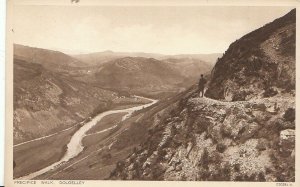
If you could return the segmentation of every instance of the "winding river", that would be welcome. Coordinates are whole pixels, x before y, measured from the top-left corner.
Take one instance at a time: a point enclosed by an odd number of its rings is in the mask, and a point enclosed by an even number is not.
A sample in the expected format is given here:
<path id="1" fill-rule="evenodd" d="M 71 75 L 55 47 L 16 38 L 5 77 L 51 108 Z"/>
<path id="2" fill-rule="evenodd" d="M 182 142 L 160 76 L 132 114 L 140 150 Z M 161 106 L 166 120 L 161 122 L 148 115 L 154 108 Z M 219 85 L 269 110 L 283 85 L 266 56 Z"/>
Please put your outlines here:
<path id="1" fill-rule="evenodd" d="M 67 145 L 67 149 L 66 152 L 62 158 L 58 161 L 42 169 L 22 177 L 18 178 L 18 180 L 25 180 L 34 179 L 34 178 L 43 174 L 53 169 L 75 157 L 80 153 L 83 151 L 84 147 L 82 143 L 83 138 L 86 136 L 86 132 L 94 126 L 106 116 L 109 115 L 119 113 L 127 113 L 122 117 L 122 121 L 126 119 L 131 116 L 133 112 L 146 108 L 156 103 L 159 100 L 156 100 L 139 96 L 134 96 L 134 97 L 142 99 L 146 99 L 151 101 L 150 103 L 138 106 L 125 109 L 115 110 L 110 110 L 99 114 L 90 121 L 85 124 L 79 129 L 74 133 L 69 142 Z"/>

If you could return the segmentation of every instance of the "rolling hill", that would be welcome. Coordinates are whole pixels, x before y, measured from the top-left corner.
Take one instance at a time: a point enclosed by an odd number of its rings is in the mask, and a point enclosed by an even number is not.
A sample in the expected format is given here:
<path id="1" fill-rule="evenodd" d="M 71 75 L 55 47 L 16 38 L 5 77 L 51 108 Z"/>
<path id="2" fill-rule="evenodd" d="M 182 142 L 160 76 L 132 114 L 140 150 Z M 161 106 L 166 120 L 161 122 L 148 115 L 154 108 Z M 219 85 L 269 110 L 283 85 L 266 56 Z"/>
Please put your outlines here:
<path id="1" fill-rule="evenodd" d="M 126 57 L 120 58 L 108 62 L 100 66 L 96 66 L 85 71 L 81 72 L 75 72 L 71 73 L 74 78 L 83 82 L 94 84 L 103 88 L 125 93 L 138 94 L 146 96 L 159 98 L 160 97 L 170 96 L 172 93 L 182 91 L 195 82 L 198 78 L 201 71 L 197 72 L 200 67 L 204 67 L 206 72 L 210 71 L 211 67 L 207 63 L 189 60 L 183 60 L 177 59 L 173 61 L 169 60 L 164 61 L 160 61 L 153 58 L 135 57 Z"/>
<path id="2" fill-rule="evenodd" d="M 178 85 L 184 81 L 184 77 L 173 68 L 167 64 L 152 58 L 134 57 L 126 57 L 117 59 L 104 65 L 99 72 L 95 74 L 98 84 L 106 88 L 118 89 L 138 94 L 154 94 L 162 92 L 176 92 L 182 87 Z"/>
<path id="3" fill-rule="evenodd" d="M 18 44 L 14 44 L 14 50 L 13 48 L 14 56 L 16 57 L 21 60 L 22 60 L 33 63 L 40 64 L 45 68 L 49 69 L 53 71 L 59 71 L 59 72 L 68 70 L 77 67 L 82 67 L 87 66 L 86 64 L 68 55 L 58 51 L 56 51 L 45 49 L 26 46 Z"/>
<path id="4" fill-rule="evenodd" d="M 168 63 L 171 67 L 172 67 L 190 82 L 197 82 L 201 74 L 210 74 L 210 72 L 212 69 L 215 63 L 211 62 L 203 61 L 196 58 L 190 58 L 186 57 L 188 58 L 168 58 L 161 61 Z"/>
<path id="5" fill-rule="evenodd" d="M 65 129 L 82 121 L 86 120 L 94 115 L 118 105 L 133 103 L 140 103 L 140 101 L 130 98 L 119 98 L 117 93 L 75 80 L 71 77 L 56 71 L 51 71 L 52 67 L 51 62 L 48 61 L 44 68 L 44 62 L 38 62 L 32 63 L 19 58 L 19 56 L 14 56 L 14 140 L 14 144 L 22 142 L 46 135 Z M 43 53 L 50 53 L 52 52 L 47 52 L 43 51 Z"/>

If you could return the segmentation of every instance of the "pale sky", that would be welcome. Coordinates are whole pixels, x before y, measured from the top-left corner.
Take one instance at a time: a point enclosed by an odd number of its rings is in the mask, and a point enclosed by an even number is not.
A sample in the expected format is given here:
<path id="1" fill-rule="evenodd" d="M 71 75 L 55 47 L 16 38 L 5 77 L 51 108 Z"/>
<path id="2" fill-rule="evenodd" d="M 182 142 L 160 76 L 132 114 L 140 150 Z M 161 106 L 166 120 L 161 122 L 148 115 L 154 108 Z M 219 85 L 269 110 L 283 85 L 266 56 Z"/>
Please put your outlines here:
<path id="1" fill-rule="evenodd" d="M 59 50 L 70 54 L 96 52 L 108 50 L 124 52 L 143 52 L 169 54 L 219 53 L 223 53 L 232 42 L 246 34 L 282 16 L 290 11 L 293 7 L 248 7 L 186 6 L 169 7 L 165 6 L 120 6 L 116 7 L 108 6 L 48 6 L 16 5 L 14 13 L 14 43 L 43 48 Z"/>

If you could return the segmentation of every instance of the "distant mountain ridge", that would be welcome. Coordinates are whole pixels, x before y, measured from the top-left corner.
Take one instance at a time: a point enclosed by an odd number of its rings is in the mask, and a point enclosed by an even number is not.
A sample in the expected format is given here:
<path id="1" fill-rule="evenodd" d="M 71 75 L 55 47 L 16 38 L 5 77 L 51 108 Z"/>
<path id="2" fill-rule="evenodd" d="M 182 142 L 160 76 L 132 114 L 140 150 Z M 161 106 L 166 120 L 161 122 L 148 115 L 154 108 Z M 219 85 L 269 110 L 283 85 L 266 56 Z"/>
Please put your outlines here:
<path id="1" fill-rule="evenodd" d="M 214 65 L 217 59 L 223 55 L 220 53 L 212 53 L 210 54 L 185 54 L 171 55 L 167 55 L 160 58 L 158 59 L 165 59 L 169 58 L 178 59 L 194 59 L 203 61 L 208 63 L 212 63 Z"/>
<path id="2" fill-rule="evenodd" d="M 132 52 L 133 53 L 125 52 L 115 52 L 108 50 L 107 51 L 91 53 L 85 54 L 73 55 L 73 57 L 78 59 L 88 64 L 93 65 L 100 65 L 103 63 L 111 61 L 119 58 L 130 57 L 136 57 L 153 58 L 157 58 L 163 56 L 162 54 L 149 53 L 137 52 L 136 53 Z"/>
<path id="3" fill-rule="evenodd" d="M 148 96 L 163 97 L 175 92 L 182 91 L 192 84 L 196 83 L 198 78 L 201 74 L 209 72 L 214 65 L 213 61 L 209 62 L 198 59 L 203 55 L 167 55 L 148 53 L 120 53 L 108 51 L 80 56 L 70 56 L 62 52 L 14 44 L 14 55 L 17 59 L 36 64 L 39 64 L 48 70 L 59 73 L 63 75 L 94 86 L 99 86 L 103 88 L 113 90 L 119 92 L 126 92 L 134 94 L 140 94 Z M 203 57 L 211 60 L 215 60 L 216 54 L 211 55 L 204 55 Z M 93 61 L 86 60 L 87 58 Z"/>
<path id="4" fill-rule="evenodd" d="M 196 58 L 183 57 L 177 58 L 175 58 L 171 57 L 173 58 L 168 58 L 161 60 L 161 61 L 165 62 L 171 66 L 179 72 L 180 72 L 180 74 L 188 79 L 192 82 L 197 82 L 201 74 L 209 74 L 214 65 L 214 63 L 201 60 Z"/>
<path id="5" fill-rule="evenodd" d="M 14 52 L 14 56 L 20 59 L 24 60 L 28 62 L 40 64 L 45 67 L 52 70 L 56 71 L 60 71 L 60 69 L 69 69 L 75 67 L 82 67 L 87 65 L 85 63 L 66 54 L 58 51 L 45 49 L 26 46 L 18 44 L 14 44 L 14 49 L 13 47 Z"/>
<path id="6" fill-rule="evenodd" d="M 111 51 L 107 50 L 109 51 L 98 52 L 85 54 L 76 55 L 72 55 L 73 57 L 86 63 L 90 65 L 97 65 L 108 62 L 114 60 L 118 58 L 131 57 L 135 57 L 154 58 L 159 60 L 163 60 L 171 58 L 176 59 L 186 58 L 195 59 L 211 63 L 215 63 L 216 61 L 221 55 L 220 53 L 206 54 L 185 54 L 171 55 L 167 55 L 155 53 L 134 52 L 115 52 Z"/>

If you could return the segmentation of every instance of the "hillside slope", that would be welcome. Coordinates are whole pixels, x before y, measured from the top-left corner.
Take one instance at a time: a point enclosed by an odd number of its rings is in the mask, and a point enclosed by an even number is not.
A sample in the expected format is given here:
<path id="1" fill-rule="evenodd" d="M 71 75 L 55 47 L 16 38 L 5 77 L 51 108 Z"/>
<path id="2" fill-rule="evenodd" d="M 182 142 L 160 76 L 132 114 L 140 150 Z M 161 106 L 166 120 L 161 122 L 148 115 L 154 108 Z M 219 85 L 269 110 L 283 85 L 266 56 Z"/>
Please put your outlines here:
<path id="1" fill-rule="evenodd" d="M 14 56 L 21 60 L 22 60 L 33 63 L 40 64 L 45 68 L 49 69 L 53 71 L 59 71 L 59 72 L 71 69 L 77 67 L 81 67 L 86 66 L 86 64 L 70 56 L 58 51 L 56 51 L 45 49 L 26 46 L 18 44 L 14 44 Z"/>
<path id="2" fill-rule="evenodd" d="M 207 98 L 200 98 L 195 86 L 189 90 L 178 100 L 157 112 L 149 119 L 143 123 L 149 124 L 146 140 L 135 148 L 127 158 L 118 162 L 109 179 L 138 180 L 185 180 L 218 181 L 295 181 L 295 98 L 293 94 L 295 79 L 295 59 L 293 55 L 295 46 L 294 34 L 295 10 L 262 28 L 247 35 L 237 42 L 233 43 L 226 53 L 216 64 L 213 71 L 213 76 L 206 95 L 216 99 Z M 240 55 L 256 56 L 258 51 L 270 49 L 266 42 L 266 38 L 258 40 L 261 36 L 275 36 L 278 31 L 284 35 L 273 58 L 277 63 L 270 60 L 267 55 L 260 56 L 259 61 L 252 61 L 248 63 L 241 63 Z M 240 44 L 245 39 L 249 48 L 243 48 L 248 52 L 240 52 Z M 282 63 L 279 77 L 285 84 L 272 77 L 278 74 L 278 63 Z M 258 62 L 258 67 L 250 64 Z M 225 86 L 232 85 L 230 90 Z M 244 90 L 251 89 L 251 93 Z M 265 46 L 260 49 L 256 46 Z M 221 101 L 226 99 L 230 101 Z"/>
<path id="3" fill-rule="evenodd" d="M 185 88 L 186 86 L 181 84 L 185 82 L 186 77 L 182 76 L 176 69 L 167 63 L 152 58 L 134 57 L 124 57 L 109 62 L 101 66 L 90 71 L 90 74 L 84 74 L 76 76 L 75 78 L 82 81 L 87 82 L 92 82 L 97 85 L 107 89 L 118 91 L 144 95 L 151 97 L 159 97 L 159 95 L 164 95 L 164 93 L 168 93 L 177 92 Z"/>
<path id="4" fill-rule="evenodd" d="M 169 59 L 164 59 L 163 62 L 166 62 L 190 82 L 192 82 L 196 83 L 200 77 L 201 74 L 209 74 L 213 67 L 215 63 L 211 62 L 208 62 L 193 58 L 167 58 Z"/>
<path id="5" fill-rule="evenodd" d="M 248 34 L 231 44 L 230 46 L 223 56 L 217 62 L 212 72 L 212 80 L 206 93 L 206 96 L 217 99 L 224 99 L 228 101 L 241 100 L 248 100 L 254 97 L 266 97 L 271 96 L 277 93 L 293 93 L 295 90 L 295 58 L 296 24 L 296 10 L 294 9 L 286 15 Z"/>
<path id="6" fill-rule="evenodd" d="M 117 163 L 116 168 L 111 174 L 110 179 L 139 180 L 195 180 L 226 181 L 294 181 L 295 171 L 295 132 L 294 109 L 289 108 L 295 104 L 290 102 L 289 98 L 284 98 L 280 97 L 258 100 L 251 102 L 222 102 L 206 98 L 199 98 L 192 91 L 179 101 L 159 112 L 152 118 L 152 127 L 149 128 L 147 137 L 145 141 L 134 149 L 134 151 L 124 160 Z"/>
<path id="7" fill-rule="evenodd" d="M 116 93 L 93 86 L 89 84 L 83 83 L 75 80 L 62 74 L 48 70 L 40 64 L 25 61 L 15 56 L 14 59 L 14 144 L 53 133 L 71 126 L 85 120 L 89 117 L 102 111 L 123 103 L 133 103 L 138 102 L 133 99 L 127 98 L 118 98 Z"/>

